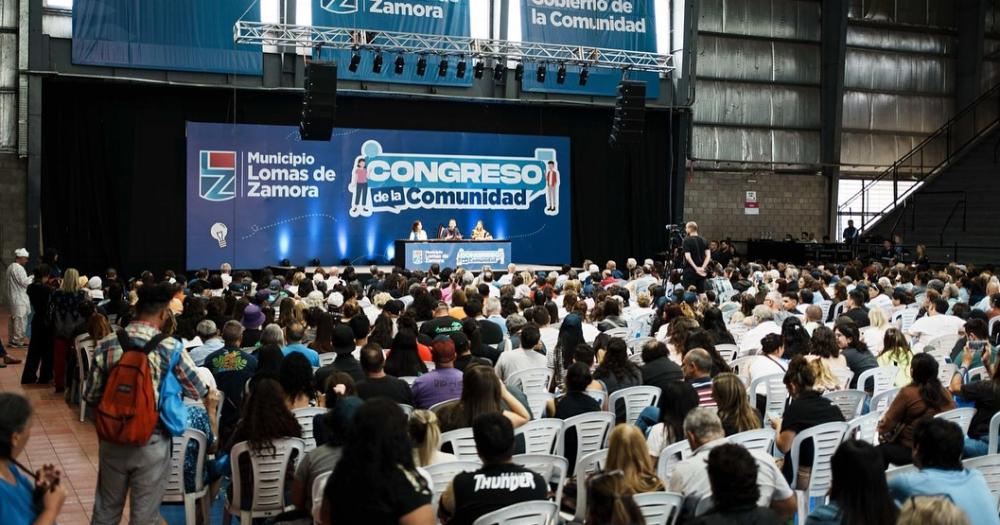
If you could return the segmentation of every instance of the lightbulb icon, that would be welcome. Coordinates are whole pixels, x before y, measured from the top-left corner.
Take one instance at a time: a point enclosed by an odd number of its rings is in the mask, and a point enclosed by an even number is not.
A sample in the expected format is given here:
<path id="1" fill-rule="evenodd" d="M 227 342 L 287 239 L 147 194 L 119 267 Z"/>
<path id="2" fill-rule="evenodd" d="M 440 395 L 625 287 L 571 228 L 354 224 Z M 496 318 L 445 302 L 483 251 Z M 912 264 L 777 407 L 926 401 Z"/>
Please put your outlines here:
<path id="1" fill-rule="evenodd" d="M 218 241 L 219 248 L 225 248 L 227 244 L 225 239 L 228 233 L 228 228 L 224 223 L 218 222 L 213 224 L 210 230 L 211 236 Z"/>

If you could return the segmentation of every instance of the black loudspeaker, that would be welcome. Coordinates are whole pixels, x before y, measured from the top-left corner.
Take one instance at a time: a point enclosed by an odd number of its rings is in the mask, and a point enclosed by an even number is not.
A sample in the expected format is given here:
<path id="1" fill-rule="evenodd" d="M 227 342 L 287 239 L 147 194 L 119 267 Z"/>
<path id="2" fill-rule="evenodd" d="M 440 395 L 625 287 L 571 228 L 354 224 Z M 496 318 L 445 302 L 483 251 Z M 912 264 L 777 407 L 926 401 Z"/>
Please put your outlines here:
<path id="1" fill-rule="evenodd" d="M 637 144 L 642 140 L 645 118 L 646 90 L 646 82 L 638 81 L 630 81 L 622 80 L 618 87 L 618 93 L 611 133 L 609 137 L 609 142 L 613 147 L 622 144 Z"/>
<path id="2" fill-rule="evenodd" d="M 304 86 L 305 90 L 300 121 L 300 135 L 303 140 L 330 141 L 336 112 L 337 80 L 337 67 L 334 63 L 312 62 L 306 66 Z"/>

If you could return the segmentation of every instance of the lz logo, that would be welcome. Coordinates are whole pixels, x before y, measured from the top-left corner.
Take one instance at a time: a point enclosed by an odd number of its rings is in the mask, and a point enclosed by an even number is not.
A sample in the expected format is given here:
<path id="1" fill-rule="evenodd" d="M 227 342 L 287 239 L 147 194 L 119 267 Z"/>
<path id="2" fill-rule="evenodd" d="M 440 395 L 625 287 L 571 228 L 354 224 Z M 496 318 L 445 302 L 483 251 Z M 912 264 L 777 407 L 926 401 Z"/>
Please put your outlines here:
<path id="1" fill-rule="evenodd" d="M 230 151 L 211 151 L 201 150 L 200 154 L 199 175 L 199 194 L 201 198 L 211 201 L 225 201 L 235 198 L 236 152 Z"/>
<path id="2" fill-rule="evenodd" d="M 320 0 L 320 7 L 325 10 L 335 14 L 352 14 L 358 12 L 359 8 L 358 4 L 358 0 Z"/>

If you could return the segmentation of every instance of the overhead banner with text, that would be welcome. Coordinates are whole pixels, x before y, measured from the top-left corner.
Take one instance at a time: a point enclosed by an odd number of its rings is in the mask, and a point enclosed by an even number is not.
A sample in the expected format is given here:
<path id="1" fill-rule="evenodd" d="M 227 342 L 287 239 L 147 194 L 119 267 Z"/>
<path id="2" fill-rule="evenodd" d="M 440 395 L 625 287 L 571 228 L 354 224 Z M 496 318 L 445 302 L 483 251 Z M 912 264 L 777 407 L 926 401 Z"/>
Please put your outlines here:
<path id="1" fill-rule="evenodd" d="M 657 52 L 654 0 L 521 0 L 521 14 L 522 40 L 532 42 L 575 45 L 632 51 Z M 565 81 L 560 85 L 557 81 L 558 64 L 548 63 L 544 80 L 539 80 L 535 71 L 539 64 L 527 64 L 521 87 L 526 91 L 615 96 L 622 72 L 605 69 L 590 70 L 586 85 L 579 85 L 581 67 L 568 64 Z M 659 74 L 650 72 L 635 72 L 630 74 L 630 80 L 645 80 L 647 84 L 647 98 L 657 98 L 659 94 Z"/>
<path id="2" fill-rule="evenodd" d="M 471 36 L 470 0 L 312 0 L 312 26 L 351 28 L 397 32 L 467 37 Z M 452 56 L 444 75 L 439 75 L 440 57 L 431 55 L 425 56 L 426 66 L 423 74 L 419 74 L 417 66 L 419 57 L 412 54 L 403 55 L 404 63 L 402 72 L 397 74 L 395 63 L 398 55 L 383 53 L 380 73 L 374 70 L 376 56 L 374 52 L 362 50 L 358 52 L 361 58 L 356 71 L 349 71 L 349 66 L 353 53 L 349 51 L 323 50 L 316 55 L 324 60 L 335 59 L 338 63 L 338 77 L 353 80 L 453 86 L 471 86 L 473 74 L 471 56 L 463 79 L 457 76 L 457 60 Z"/>
<path id="3" fill-rule="evenodd" d="M 570 139 L 563 137 L 354 129 L 339 129 L 329 142 L 301 141 L 296 126 L 187 123 L 187 268 L 216 267 L 226 261 L 238 268 L 260 268 L 287 259 L 300 266 L 317 257 L 324 264 L 377 262 L 384 264 L 395 257 L 394 240 L 408 238 L 415 221 L 421 221 L 430 239 L 453 218 L 467 238 L 479 220 L 496 240 L 509 240 L 519 262 L 553 264 L 570 262 Z"/>

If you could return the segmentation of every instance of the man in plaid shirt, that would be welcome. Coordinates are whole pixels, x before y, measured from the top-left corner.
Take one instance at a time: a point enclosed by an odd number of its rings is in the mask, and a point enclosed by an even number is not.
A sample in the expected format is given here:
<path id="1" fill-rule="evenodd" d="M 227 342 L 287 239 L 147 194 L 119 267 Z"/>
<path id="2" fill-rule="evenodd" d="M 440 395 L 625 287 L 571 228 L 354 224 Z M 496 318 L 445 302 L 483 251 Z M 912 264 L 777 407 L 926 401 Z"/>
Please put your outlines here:
<path id="1" fill-rule="evenodd" d="M 126 496 L 130 495 L 130 523 L 145 524 L 160 522 L 159 509 L 165 491 L 171 452 L 171 437 L 161 430 L 153 433 L 148 444 L 139 448 L 101 440 L 99 448 L 99 476 L 91 524 L 120 524 Z M 161 380 L 168 373 L 174 374 L 180 382 L 185 396 L 195 399 L 205 399 L 209 389 L 197 378 L 196 366 L 178 340 L 166 337 L 148 356 L 151 378 L 158 406 Z M 160 328 L 171 314 L 168 305 L 174 294 L 174 287 L 167 283 L 143 285 L 138 291 L 135 320 L 126 327 L 125 331 L 133 347 L 141 349 L 160 332 Z M 86 395 L 87 400 L 95 406 L 101 401 L 110 371 L 123 355 L 117 334 L 113 333 L 99 342 Z M 173 352 L 183 352 L 175 369 L 167 370 Z"/>

